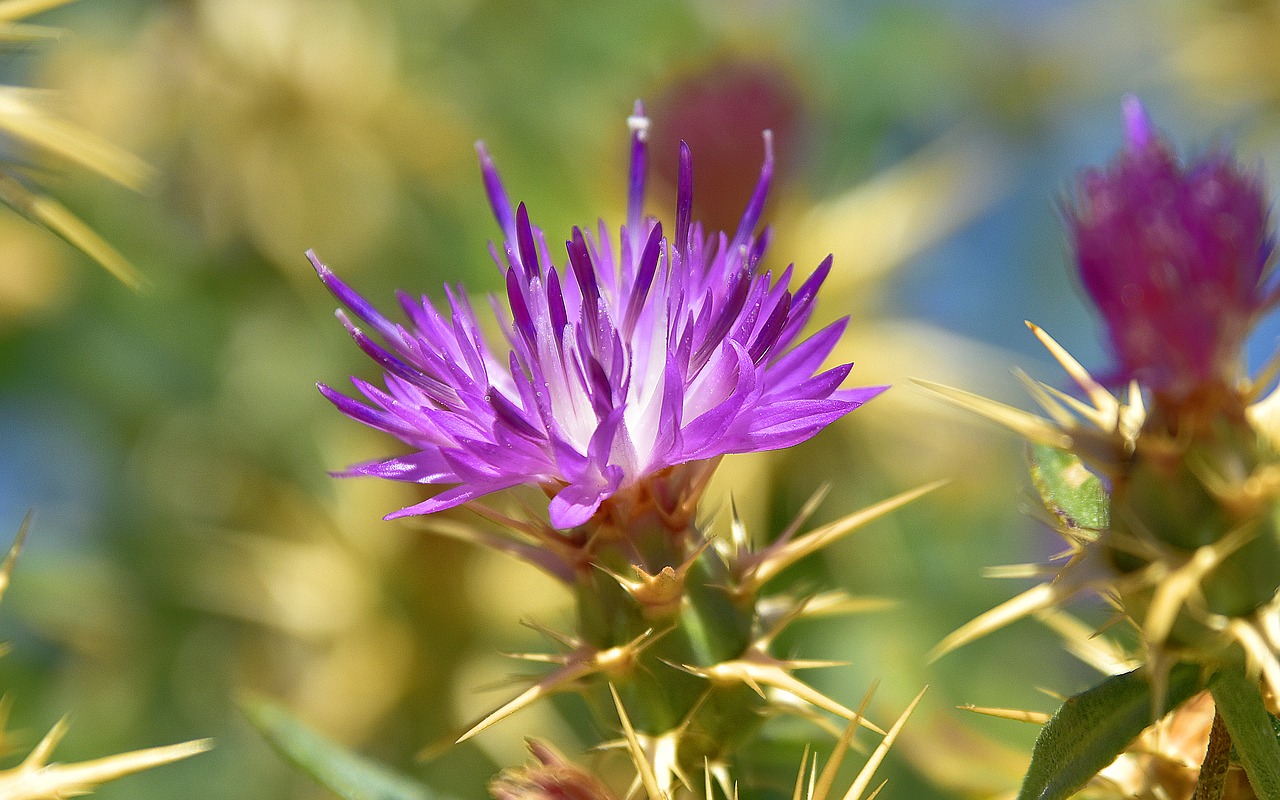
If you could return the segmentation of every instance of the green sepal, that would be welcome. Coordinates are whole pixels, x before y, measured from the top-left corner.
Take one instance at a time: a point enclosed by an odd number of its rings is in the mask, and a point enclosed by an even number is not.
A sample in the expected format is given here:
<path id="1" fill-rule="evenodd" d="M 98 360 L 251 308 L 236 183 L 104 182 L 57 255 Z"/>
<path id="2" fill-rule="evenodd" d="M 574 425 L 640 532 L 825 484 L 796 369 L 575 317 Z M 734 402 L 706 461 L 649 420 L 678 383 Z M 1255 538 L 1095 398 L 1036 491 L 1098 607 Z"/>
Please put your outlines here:
<path id="1" fill-rule="evenodd" d="M 1260 800 L 1280 800 L 1280 744 L 1277 740 L 1275 719 L 1264 707 L 1257 683 L 1248 679 L 1240 667 L 1230 666 L 1221 669 L 1212 676 L 1210 687 L 1217 709 L 1231 737 L 1233 748 L 1248 776 L 1255 793 Z"/>
<path id="2" fill-rule="evenodd" d="M 320 784 L 345 800 L 444 800 L 426 787 L 381 765 L 346 750 L 311 730 L 281 706 L 264 700 L 248 698 L 241 701 L 241 707 L 252 724 L 282 757 Z"/>
<path id="3" fill-rule="evenodd" d="M 1108 679 L 1087 691 L 1068 699 L 1042 730 L 1035 744 L 1031 763 L 1017 800 L 1065 800 L 1111 763 L 1153 722 L 1152 684 L 1148 675 L 1141 669 Z M 1169 674 L 1161 716 L 1187 700 L 1203 688 L 1200 665 L 1179 663 Z"/>
<path id="4" fill-rule="evenodd" d="M 1086 468 L 1077 455 L 1043 444 L 1029 444 L 1028 457 L 1032 481 L 1044 505 L 1069 528 L 1096 531 L 1105 530 L 1109 523 L 1109 495 L 1101 479 Z"/>

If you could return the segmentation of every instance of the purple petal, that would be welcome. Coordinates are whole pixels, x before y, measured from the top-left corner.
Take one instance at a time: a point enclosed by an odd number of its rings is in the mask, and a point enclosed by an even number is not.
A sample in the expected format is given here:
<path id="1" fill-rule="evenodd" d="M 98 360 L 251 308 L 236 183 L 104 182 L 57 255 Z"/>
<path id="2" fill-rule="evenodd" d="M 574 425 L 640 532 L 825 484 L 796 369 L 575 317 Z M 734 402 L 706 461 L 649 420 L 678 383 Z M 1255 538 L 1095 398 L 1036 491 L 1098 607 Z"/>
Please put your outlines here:
<path id="1" fill-rule="evenodd" d="M 661 255 L 662 227 L 659 222 L 651 231 L 640 259 L 637 273 L 631 291 L 630 299 L 623 318 L 622 332 L 625 337 L 630 338 L 634 329 L 635 323 L 646 300 L 655 276 Z"/>
<path id="2" fill-rule="evenodd" d="M 339 474 L 344 477 L 355 476 L 376 477 L 400 481 L 427 484 L 453 482 L 457 480 L 457 476 L 440 454 L 439 449 L 423 450 L 397 457 L 352 465 Z"/>
<path id="3" fill-rule="evenodd" d="M 335 298 L 353 312 L 356 316 L 379 332 L 382 336 L 390 341 L 396 341 L 396 328 L 382 314 L 360 295 L 343 282 L 325 265 L 319 260 L 313 250 L 307 250 L 306 254 L 323 283 Z"/>
<path id="4" fill-rule="evenodd" d="M 836 392 L 831 395 L 832 399 L 840 400 L 851 404 L 856 408 L 868 402 L 886 391 L 891 387 L 887 385 L 878 386 L 860 387 Z"/>
<path id="5" fill-rule="evenodd" d="M 693 199 L 693 185 L 691 152 L 685 141 L 681 140 L 679 156 L 676 222 L 676 250 L 682 254 L 686 253 L 689 241 Z"/>
<path id="6" fill-rule="evenodd" d="M 645 191 L 645 183 L 647 168 L 647 142 L 650 122 L 646 116 L 642 102 L 637 100 L 632 114 L 627 121 L 632 134 L 628 189 L 628 226 L 635 236 L 639 231 Z"/>
<path id="7" fill-rule="evenodd" d="M 1127 143 L 1133 150 L 1140 150 L 1149 146 L 1154 137 L 1154 131 L 1152 123 L 1140 99 L 1133 95 L 1126 95 L 1122 100 L 1122 112 L 1124 117 Z"/>
<path id="8" fill-rule="evenodd" d="M 476 142 L 476 149 L 480 160 L 484 185 L 494 216 L 503 232 L 504 238 L 509 241 L 515 241 L 515 226 L 510 201 L 494 164 L 483 142 Z"/>
<path id="9" fill-rule="evenodd" d="M 402 420 L 394 415 L 365 405 L 356 400 L 346 396 L 319 382 L 317 387 L 325 398 L 347 416 L 370 427 L 390 433 L 398 437 L 412 433 L 413 429 Z"/>
<path id="10" fill-rule="evenodd" d="M 560 490 L 550 501 L 548 507 L 550 522 L 556 529 L 567 530 L 586 523 L 595 513 L 602 502 L 616 487 L 610 487 L 606 484 L 596 485 L 571 484 Z"/>
<path id="11" fill-rule="evenodd" d="M 758 223 L 766 201 L 772 178 L 774 163 L 774 157 L 771 131 L 765 131 L 763 135 L 765 156 L 758 182 L 741 220 L 731 244 L 731 251 L 735 251 L 749 241 Z"/>
<path id="12" fill-rule="evenodd" d="M 522 481 L 514 480 L 482 484 L 465 484 L 448 489 L 423 502 L 385 515 L 383 519 L 389 521 L 410 516 L 420 516 L 455 507 L 488 494 L 517 485 Z"/>
<path id="13" fill-rule="evenodd" d="M 774 405 L 767 412 L 753 415 L 746 426 L 746 430 L 738 437 L 742 443 L 739 447 L 745 450 L 771 450 L 794 446 L 810 438 L 820 430 L 851 411 L 855 406 L 835 400 L 796 400 Z"/>
<path id="14" fill-rule="evenodd" d="M 848 323 L 848 317 L 836 321 L 822 329 L 780 356 L 766 367 L 766 373 L 771 384 L 775 386 L 792 384 L 813 375 L 831 353 Z"/>
<path id="15" fill-rule="evenodd" d="M 521 202 L 516 210 L 516 228 L 518 247 L 524 274 L 528 280 L 540 274 L 540 267 L 537 248 L 525 203 Z"/>

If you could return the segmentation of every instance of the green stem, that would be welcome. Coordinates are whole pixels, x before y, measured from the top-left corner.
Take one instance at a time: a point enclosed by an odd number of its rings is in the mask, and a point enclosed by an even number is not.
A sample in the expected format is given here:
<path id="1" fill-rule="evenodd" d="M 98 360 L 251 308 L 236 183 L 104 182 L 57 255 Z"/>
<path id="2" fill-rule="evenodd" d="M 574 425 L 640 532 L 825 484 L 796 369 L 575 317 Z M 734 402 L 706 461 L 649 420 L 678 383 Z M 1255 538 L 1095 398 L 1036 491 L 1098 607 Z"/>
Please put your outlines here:
<path id="1" fill-rule="evenodd" d="M 1270 714 L 1266 710 L 1257 683 L 1247 678 L 1241 667 L 1226 667 L 1215 673 L 1210 682 L 1210 689 L 1220 714 L 1256 794 L 1260 800 L 1280 800 L 1280 747 Z"/>

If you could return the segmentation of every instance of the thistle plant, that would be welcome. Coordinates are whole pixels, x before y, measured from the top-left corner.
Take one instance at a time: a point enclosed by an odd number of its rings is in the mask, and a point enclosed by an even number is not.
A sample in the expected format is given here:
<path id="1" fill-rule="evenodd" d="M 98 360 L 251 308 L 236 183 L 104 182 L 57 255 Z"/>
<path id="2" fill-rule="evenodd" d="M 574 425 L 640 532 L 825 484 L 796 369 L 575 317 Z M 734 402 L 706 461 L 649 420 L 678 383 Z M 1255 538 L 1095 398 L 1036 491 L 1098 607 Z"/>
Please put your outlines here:
<path id="1" fill-rule="evenodd" d="M 602 222 L 596 231 L 573 228 L 560 263 L 523 204 L 513 207 L 488 151 L 478 146 L 484 186 L 503 239 L 490 253 L 505 279 L 506 303 L 490 301 L 503 333 L 501 349 L 485 342 L 479 319 L 461 288 L 446 288 L 447 310 L 442 313 L 430 299 L 399 295 L 408 326 L 393 323 L 309 253 L 321 280 L 348 311 L 337 314 L 359 347 L 384 369 L 383 387 L 353 377 L 360 401 L 321 385 L 321 392 L 349 417 L 395 436 L 411 448 L 407 454 L 353 466 L 342 474 L 447 486 L 424 502 L 388 514 L 388 518 L 425 515 L 464 505 L 483 520 L 473 527 L 445 519 L 435 526 L 520 558 L 561 582 L 576 601 L 576 628 L 565 632 L 543 629 L 556 651 L 519 656 L 552 666 L 548 673 L 462 734 L 463 741 L 555 692 L 582 693 L 637 763 L 638 781 L 654 799 L 718 782 L 732 795 L 732 754 L 771 714 L 795 710 L 819 718 L 824 712 L 884 734 L 863 716 L 797 678 L 794 671 L 829 663 L 779 657 L 770 646 L 781 631 L 798 619 L 839 609 L 845 598 L 834 591 L 794 597 L 769 587 L 782 570 L 933 487 L 910 491 L 800 536 L 799 530 L 817 502 L 768 544 L 755 545 L 735 518 L 729 538 L 717 538 L 699 521 L 698 504 L 717 465 L 726 454 L 780 449 L 801 443 L 886 388 L 841 388 L 852 365 L 822 368 L 848 321 L 841 319 L 804 338 L 830 257 L 793 291 L 790 265 L 777 277 L 761 268 L 770 232 L 757 230 L 773 173 L 771 139 L 764 133 L 764 167 L 735 232 L 711 234 L 693 220 L 692 153 L 682 144 L 674 227 L 644 215 L 649 121 L 638 103 L 631 118 L 626 222 L 614 239 Z M 510 515 L 485 502 L 486 495 L 519 486 L 536 486 L 548 497 L 547 512 Z M 537 750 L 541 770 L 496 784 L 498 796 L 537 792 L 547 774 L 577 775 L 547 750 Z M 594 795 L 593 783 L 575 778 L 571 795 Z"/>
<path id="2" fill-rule="evenodd" d="M 1280 358 L 1254 376 L 1244 366 L 1243 347 L 1256 322 L 1280 300 L 1271 272 L 1275 238 L 1261 181 L 1221 150 L 1184 163 L 1154 129 L 1139 101 L 1129 97 L 1125 102 L 1126 147 L 1108 169 L 1083 174 L 1065 214 L 1082 284 L 1101 314 L 1117 362 L 1112 374 L 1095 379 L 1043 330 L 1029 326 L 1085 394 L 1087 402 L 1022 376 L 1047 419 L 951 388 L 930 385 L 946 397 L 1022 434 L 1032 442 L 1033 478 L 1068 548 L 1059 560 L 1014 571 L 1047 580 L 967 624 L 940 643 L 938 655 L 1021 617 L 1050 609 L 1088 589 L 1103 595 L 1139 634 L 1141 666 L 1071 700 L 1043 730 L 1021 797 L 1066 797 L 1131 744 L 1149 724 L 1208 687 L 1219 718 L 1195 797 L 1222 797 L 1224 788 L 1213 776 L 1225 772 L 1233 744 L 1258 797 L 1280 797 L 1280 752 L 1268 712 L 1280 690 L 1280 607 L 1276 600 L 1280 579 L 1280 456 L 1273 410 L 1280 401 L 1272 391 Z M 1117 394 L 1104 387 L 1109 383 L 1125 387 Z"/>

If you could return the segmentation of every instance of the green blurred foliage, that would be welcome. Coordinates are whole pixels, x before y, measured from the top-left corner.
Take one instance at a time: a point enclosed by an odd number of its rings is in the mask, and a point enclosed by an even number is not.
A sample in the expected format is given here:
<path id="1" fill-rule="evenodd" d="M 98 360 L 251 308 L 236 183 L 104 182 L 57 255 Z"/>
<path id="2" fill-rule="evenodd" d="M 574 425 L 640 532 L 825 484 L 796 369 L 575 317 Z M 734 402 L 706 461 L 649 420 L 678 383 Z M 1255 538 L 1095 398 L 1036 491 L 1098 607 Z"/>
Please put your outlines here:
<path id="1" fill-rule="evenodd" d="M 822 482 L 834 487 L 814 522 L 824 522 L 923 481 L 952 476 L 954 483 L 782 579 L 898 600 L 892 611 L 813 623 L 783 643 L 798 656 L 849 661 L 812 679 L 846 705 L 881 678 L 872 714 L 887 725 L 926 682 L 933 687 L 886 764 L 887 797 L 959 797 L 1015 789 L 1037 731 L 1032 726 L 962 714 L 957 703 L 1052 710 L 1039 685 L 1068 695 L 1097 681 L 1046 629 L 1028 621 L 929 665 L 923 654 L 950 630 L 1012 594 L 1009 584 L 980 578 L 982 566 L 1044 558 L 1056 539 L 1020 510 L 1028 484 L 1020 445 L 901 384 L 917 375 L 1022 403 L 1007 370 L 1015 360 L 1055 381 L 1017 322 L 1030 315 L 1099 362 L 1086 314 L 1070 294 L 1051 203 L 1074 168 L 1103 159 L 1118 141 L 1118 95 L 1132 89 L 1148 96 L 1162 124 L 1196 142 L 1226 130 L 1250 153 L 1276 164 L 1278 78 L 1247 52 L 1272 53 L 1280 31 L 1275 3 L 799 2 L 700 0 L 638 4 L 417 0 L 85 0 L 40 19 L 70 33 L 41 51 L 0 54 L 5 80 L 53 89 L 66 116 L 144 157 L 158 173 L 141 196 L 53 164 L 42 174 L 54 192 L 145 273 L 150 286 L 134 294 L 48 234 L 0 211 L 0 523 L 14 530 L 28 506 L 39 515 L 0 618 L 0 635 L 15 647 L 0 663 L 0 685 L 14 697 L 13 726 L 31 742 L 68 710 L 74 723 L 60 755 L 68 760 L 213 735 L 214 752 L 102 788 L 100 798 L 303 798 L 323 795 L 273 754 L 235 709 L 246 690 L 273 697 L 318 731 L 455 797 L 481 797 L 491 775 L 522 760 L 521 736 L 542 736 L 572 754 L 601 734 L 573 701 L 523 713 L 459 748 L 448 743 L 514 689 L 475 693 L 511 669 L 496 653 L 538 646 L 521 617 L 562 628 L 567 600 L 519 566 L 380 516 L 421 497 L 410 487 L 330 480 L 325 471 L 393 451 L 395 444 L 341 417 L 313 388 L 375 373 L 330 315 L 333 305 L 301 255 L 310 246 L 373 302 L 388 308 L 394 287 L 436 295 L 446 280 L 478 293 L 499 287 L 485 244 L 494 235 L 471 145 L 483 137 L 514 193 L 553 240 L 598 216 L 617 221 L 624 201 L 625 117 L 636 96 L 652 102 L 655 130 L 682 118 L 681 93 L 743 67 L 776 76 L 778 121 L 726 115 L 705 145 L 758 146 L 761 123 L 787 129 L 771 265 L 809 270 L 834 247 L 837 271 L 816 323 L 855 313 L 847 355 L 858 383 L 895 382 L 895 390 L 799 449 L 728 459 L 707 512 L 723 524 L 731 493 L 756 536 L 775 535 Z M 827 752 L 831 736 L 802 722 L 770 722 L 745 778 L 768 796 L 787 796 L 806 740 Z M 699 202 L 708 205 L 734 177 L 697 171 Z M 652 205 L 669 215 L 669 191 Z"/>

